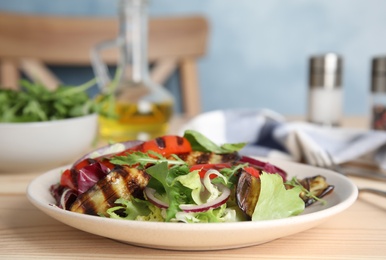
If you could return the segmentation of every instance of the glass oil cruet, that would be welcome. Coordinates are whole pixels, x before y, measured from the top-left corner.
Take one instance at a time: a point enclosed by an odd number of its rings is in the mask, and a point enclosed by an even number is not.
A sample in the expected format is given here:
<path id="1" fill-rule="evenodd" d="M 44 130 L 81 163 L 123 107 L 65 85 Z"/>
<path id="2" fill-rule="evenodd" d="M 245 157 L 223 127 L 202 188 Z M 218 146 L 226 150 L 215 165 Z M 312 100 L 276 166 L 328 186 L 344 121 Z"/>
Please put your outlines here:
<path id="1" fill-rule="evenodd" d="M 147 9 L 148 5 L 147 0 L 119 0 L 119 35 L 115 40 L 101 42 L 95 46 L 91 53 L 93 69 L 97 77 L 102 96 L 108 101 L 102 104 L 104 110 L 114 109 L 114 116 L 106 116 L 108 112 L 100 114 L 99 119 L 100 137 L 105 140 L 118 142 L 129 140 L 146 140 L 155 138 L 163 135 L 167 132 L 169 123 L 173 110 L 173 97 L 165 88 L 154 82 L 150 79 L 149 72 L 149 66 L 147 54 L 148 22 Z M 118 48 L 120 56 L 114 77 L 111 80 L 107 66 L 102 60 L 100 55 L 103 50 L 112 47 Z"/>

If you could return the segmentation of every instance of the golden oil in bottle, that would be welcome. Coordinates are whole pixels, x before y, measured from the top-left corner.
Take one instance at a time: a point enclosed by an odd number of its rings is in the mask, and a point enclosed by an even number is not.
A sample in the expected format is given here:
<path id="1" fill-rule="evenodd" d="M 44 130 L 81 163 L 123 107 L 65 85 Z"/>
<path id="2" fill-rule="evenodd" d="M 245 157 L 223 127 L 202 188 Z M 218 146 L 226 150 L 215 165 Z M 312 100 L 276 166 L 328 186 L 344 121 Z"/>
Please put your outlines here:
<path id="1" fill-rule="evenodd" d="M 109 118 L 101 115 L 99 118 L 99 130 L 101 138 L 108 141 L 120 142 L 130 140 L 149 140 L 166 134 L 169 126 L 169 122 L 173 112 L 173 102 L 157 103 L 144 102 L 134 103 L 124 103 L 116 102 L 116 118 Z"/>

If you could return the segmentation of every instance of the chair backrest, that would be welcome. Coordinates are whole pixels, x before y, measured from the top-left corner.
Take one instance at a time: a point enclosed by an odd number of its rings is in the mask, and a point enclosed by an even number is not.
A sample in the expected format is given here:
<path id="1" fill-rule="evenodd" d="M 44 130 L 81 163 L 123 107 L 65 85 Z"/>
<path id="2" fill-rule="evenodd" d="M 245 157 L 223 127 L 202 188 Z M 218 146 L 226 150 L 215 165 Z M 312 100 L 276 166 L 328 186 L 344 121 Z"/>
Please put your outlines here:
<path id="1" fill-rule="evenodd" d="M 113 18 L 87 17 L 65 17 L 18 14 L 0 12 L 0 63 L 0 84 L 4 87 L 12 87 L 17 88 L 21 70 L 33 80 L 38 80 L 49 87 L 54 88 L 60 81 L 48 70 L 46 65 L 90 65 L 90 50 L 99 42 L 117 37 L 119 28 L 117 19 Z M 149 60 L 152 64 L 151 78 L 162 85 L 174 71 L 178 70 L 180 74 L 181 95 L 184 113 L 190 116 L 195 115 L 200 112 L 200 96 L 197 66 L 197 59 L 205 55 L 208 38 L 208 22 L 203 16 L 191 16 L 187 17 L 169 17 L 149 18 L 149 37 L 148 52 Z M 118 54 L 117 50 L 111 49 L 103 52 L 103 60 L 109 65 L 117 64 Z"/>

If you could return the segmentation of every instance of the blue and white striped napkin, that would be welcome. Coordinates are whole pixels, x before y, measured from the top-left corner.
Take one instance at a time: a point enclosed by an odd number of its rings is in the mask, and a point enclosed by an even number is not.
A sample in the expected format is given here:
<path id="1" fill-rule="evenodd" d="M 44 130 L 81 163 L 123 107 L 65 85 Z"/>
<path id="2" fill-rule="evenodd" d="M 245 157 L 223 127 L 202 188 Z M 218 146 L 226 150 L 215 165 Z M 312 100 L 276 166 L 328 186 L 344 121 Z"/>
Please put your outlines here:
<path id="1" fill-rule="evenodd" d="M 181 133 L 187 129 L 197 130 L 218 144 L 244 142 L 249 143 L 240 153 L 245 155 L 266 157 L 269 158 L 280 158 L 290 160 L 299 161 L 312 151 L 328 152 L 334 160 L 334 162 L 339 164 L 363 157 L 370 158 L 382 168 L 386 169 L 386 132 L 379 131 L 334 127 L 325 127 L 305 122 L 289 122 L 281 115 L 273 111 L 266 109 L 230 109 L 228 110 L 218 110 L 202 114 L 192 119 L 181 129 Z"/>

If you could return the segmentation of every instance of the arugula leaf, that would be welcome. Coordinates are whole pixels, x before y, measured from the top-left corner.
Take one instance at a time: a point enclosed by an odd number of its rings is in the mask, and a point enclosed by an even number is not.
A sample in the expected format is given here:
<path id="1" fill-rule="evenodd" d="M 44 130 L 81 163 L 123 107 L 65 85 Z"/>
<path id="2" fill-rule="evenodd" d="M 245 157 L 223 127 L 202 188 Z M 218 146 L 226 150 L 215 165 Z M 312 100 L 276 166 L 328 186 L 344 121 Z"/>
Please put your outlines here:
<path id="1" fill-rule="evenodd" d="M 143 167 L 144 167 L 149 164 L 154 164 L 162 162 L 166 162 L 170 165 L 180 165 L 185 164 L 187 163 L 181 160 L 169 160 L 164 157 L 160 154 L 153 151 L 149 151 L 146 153 L 141 152 L 137 151 L 138 152 L 128 153 L 126 155 L 120 156 L 115 156 L 110 159 L 110 162 L 114 164 L 123 165 L 127 165 L 132 166 L 138 164 L 139 164 Z"/>
<path id="2" fill-rule="evenodd" d="M 160 183 L 163 187 L 165 191 L 169 206 L 166 212 L 166 217 L 165 219 L 167 222 L 174 218 L 177 212 L 181 211 L 179 207 L 180 204 L 187 204 L 191 201 L 190 194 L 191 190 L 185 187 L 179 182 L 173 180 L 178 176 L 186 174 L 190 171 L 186 164 L 181 166 L 176 166 L 169 169 L 168 164 L 166 161 L 150 166 L 146 171 L 149 174 Z M 159 190 L 156 191 L 159 192 Z"/>
<path id="3" fill-rule="evenodd" d="M 309 190 L 304 187 L 299 181 L 296 177 L 293 177 L 293 178 L 285 183 L 285 184 L 290 186 L 293 187 L 299 187 L 301 190 L 303 194 L 304 192 L 305 197 L 310 198 L 311 198 L 315 201 L 318 201 L 322 203 L 322 204 L 326 204 L 327 202 L 323 199 L 320 198 L 316 196 Z"/>
<path id="4" fill-rule="evenodd" d="M 232 188 L 233 186 L 237 181 L 238 180 L 237 173 L 242 169 L 248 165 L 247 163 L 244 164 L 240 164 L 233 166 L 230 168 L 225 168 L 220 170 L 220 173 L 225 177 L 226 181 L 225 182 L 223 178 L 214 178 L 212 181 L 212 183 L 216 184 L 220 183 L 228 187 L 228 188 Z"/>
<path id="5" fill-rule="evenodd" d="M 186 130 L 184 134 L 184 137 L 189 141 L 191 145 L 193 150 L 197 151 L 208 152 L 213 152 L 218 154 L 222 154 L 236 152 L 242 149 L 246 144 L 246 143 L 224 144 L 220 146 L 216 144 L 202 134 L 196 131 L 192 130 Z"/>

